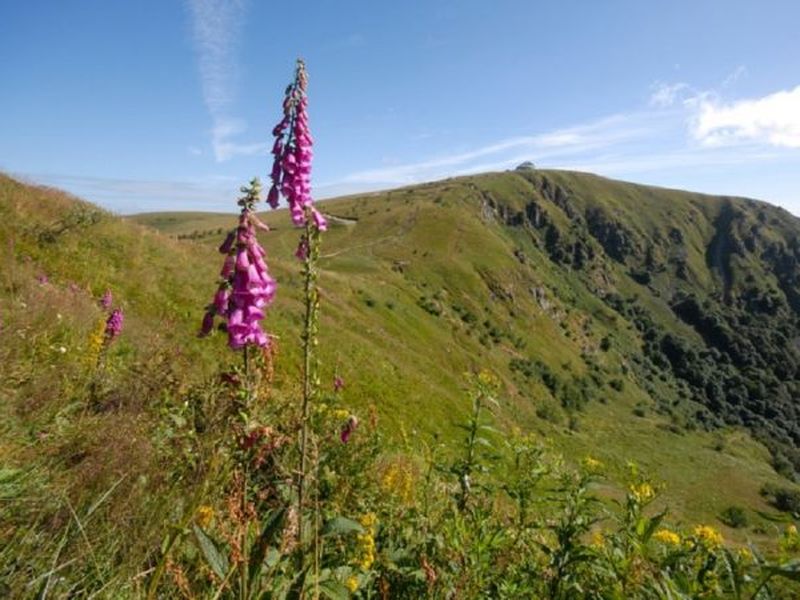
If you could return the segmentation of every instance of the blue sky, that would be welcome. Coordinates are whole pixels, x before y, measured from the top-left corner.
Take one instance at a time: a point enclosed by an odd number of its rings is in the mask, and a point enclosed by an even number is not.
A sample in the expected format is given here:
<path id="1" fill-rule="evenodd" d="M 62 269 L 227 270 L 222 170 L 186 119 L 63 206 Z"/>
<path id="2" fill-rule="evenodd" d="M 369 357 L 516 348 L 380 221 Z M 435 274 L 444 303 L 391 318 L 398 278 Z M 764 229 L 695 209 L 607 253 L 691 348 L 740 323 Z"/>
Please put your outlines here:
<path id="1" fill-rule="evenodd" d="M 255 174 L 268 179 L 270 130 L 279 117 L 282 94 L 300 55 L 308 64 L 311 126 L 316 141 L 313 183 L 317 198 L 364 190 L 383 189 L 465 173 L 505 169 L 529 159 L 542 167 L 577 169 L 644 183 L 765 199 L 800 213 L 800 2 L 700 1 L 643 2 L 631 0 L 540 2 L 527 1 L 279 2 L 197 0 L 120 2 L 74 0 L 0 3 L 0 169 L 28 180 L 55 185 L 121 213 L 155 210 L 233 210 L 238 187 Z"/>

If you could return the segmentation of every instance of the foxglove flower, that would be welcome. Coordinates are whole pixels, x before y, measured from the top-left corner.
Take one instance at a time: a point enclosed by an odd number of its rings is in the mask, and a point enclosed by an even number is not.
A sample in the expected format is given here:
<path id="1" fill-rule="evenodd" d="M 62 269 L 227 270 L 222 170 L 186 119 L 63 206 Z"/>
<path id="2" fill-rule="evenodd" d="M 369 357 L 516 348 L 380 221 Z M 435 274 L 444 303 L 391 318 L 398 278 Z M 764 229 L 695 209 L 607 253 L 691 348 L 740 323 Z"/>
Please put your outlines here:
<path id="1" fill-rule="evenodd" d="M 264 317 L 264 310 L 274 299 L 276 284 L 270 275 L 265 260 L 266 254 L 257 239 L 255 229 L 269 230 L 256 216 L 254 208 L 260 194 L 260 182 L 255 178 L 249 187 L 241 188 L 245 195 L 238 201 L 242 209 L 237 228 L 228 235 L 218 251 L 226 255 L 220 275 L 221 280 L 212 302 L 207 308 L 200 331 L 201 336 L 209 334 L 213 328 L 215 315 L 226 320 L 229 346 L 235 350 L 250 344 L 262 347 L 269 345 L 269 336 L 262 330 L 260 322 Z"/>
<path id="2" fill-rule="evenodd" d="M 334 392 L 338 392 L 342 389 L 344 388 L 344 381 L 342 377 L 338 375 L 337 374 L 334 378 L 333 384 Z"/>
<path id="3" fill-rule="evenodd" d="M 122 309 L 118 308 L 112 311 L 106 321 L 105 328 L 105 337 L 108 344 L 121 334 L 124 320 Z"/>
<path id="4" fill-rule="evenodd" d="M 340 438 L 342 443 L 347 443 L 353 433 L 356 429 L 359 423 L 358 419 L 355 415 L 351 415 L 343 427 L 340 433 Z"/>
<path id="5" fill-rule="evenodd" d="M 298 226 L 305 226 L 310 212 L 315 227 L 321 231 L 327 230 L 327 222 L 324 216 L 313 207 L 310 181 L 313 139 L 310 134 L 307 110 L 308 102 L 306 93 L 307 83 L 307 76 L 303 61 L 299 61 L 294 82 L 289 86 L 283 103 L 284 115 L 272 132 L 275 137 L 272 153 L 274 158 L 271 174 L 272 184 L 266 200 L 273 208 L 277 208 L 280 195 L 286 198 L 293 223 Z M 305 258 L 306 252 L 298 248 L 297 257 Z"/>

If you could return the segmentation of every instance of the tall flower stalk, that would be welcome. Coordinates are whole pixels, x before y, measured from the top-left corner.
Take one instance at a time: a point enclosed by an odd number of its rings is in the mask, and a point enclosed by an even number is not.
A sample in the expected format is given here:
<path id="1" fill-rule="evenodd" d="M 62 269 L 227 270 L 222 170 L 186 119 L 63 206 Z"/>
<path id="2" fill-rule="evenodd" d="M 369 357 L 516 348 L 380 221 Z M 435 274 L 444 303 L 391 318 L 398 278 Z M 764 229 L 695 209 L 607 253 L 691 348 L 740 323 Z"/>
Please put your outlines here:
<path id="1" fill-rule="evenodd" d="M 293 224 L 305 227 L 295 255 L 303 262 L 305 309 L 303 337 L 303 381 L 300 444 L 300 468 L 297 486 L 298 504 L 298 513 L 302 515 L 307 489 L 310 408 L 319 390 L 318 359 L 316 349 L 318 342 L 319 317 L 318 262 L 320 251 L 320 234 L 327 229 L 327 220 L 313 205 L 310 181 L 313 139 L 309 129 L 307 87 L 308 79 L 304 62 L 298 59 L 294 80 L 287 88 L 283 104 L 283 116 L 273 130 L 275 140 L 272 151 L 274 157 L 271 175 L 272 184 L 267 200 L 273 208 L 277 208 L 280 196 L 286 198 Z M 298 529 L 298 540 L 303 540 L 303 523 L 301 518 Z"/>

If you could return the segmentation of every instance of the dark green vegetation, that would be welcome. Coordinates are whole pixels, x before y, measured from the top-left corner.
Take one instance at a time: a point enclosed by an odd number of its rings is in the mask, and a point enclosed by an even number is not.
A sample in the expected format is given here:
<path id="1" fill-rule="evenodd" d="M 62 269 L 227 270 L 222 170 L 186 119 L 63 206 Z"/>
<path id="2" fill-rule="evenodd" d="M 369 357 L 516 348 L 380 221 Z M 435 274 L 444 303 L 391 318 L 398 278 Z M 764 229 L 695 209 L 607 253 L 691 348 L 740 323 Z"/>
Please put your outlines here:
<path id="1" fill-rule="evenodd" d="M 384 437 L 417 449 L 437 432 L 450 449 L 470 406 L 463 393 L 463 372 L 488 369 L 501 380 L 500 404 L 493 412 L 498 429 L 528 431 L 575 464 L 589 454 L 603 462 L 611 480 L 623 481 L 630 459 L 667 488 L 659 499 L 682 522 L 715 522 L 730 540 L 774 538 L 780 510 L 796 510 L 797 414 L 800 321 L 800 222 L 778 208 L 748 200 L 712 197 L 617 182 L 585 174 L 527 170 L 452 180 L 321 203 L 333 226 L 323 238 L 321 351 L 325 386 L 338 371 L 347 383 L 343 402 L 362 416 L 374 404 Z M 77 555 L 69 580 L 79 590 L 91 580 L 132 594 L 140 591 L 170 523 L 180 522 L 187 499 L 204 481 L 193 469 L 213 442 L 210 401 L 219 394 L 218 371 L 237 362 L 220 335 L 202 341 L 194 338 L 220 264 L 216 248 L 235 216 L 157 214 L 122 220 L 57 192 L 32 188 L 0 178 L 0 251 L 2 255 L 0 378 L 0 580 L 31 593 L 56 583 L 51 570 Z M 280 338 L 273 397 L 289 402 L 298 395 L 301 282 L 293 253 L 298 236 L 283 212 L 265 216 L 274 231 L 260 236 L 280 291 L 266 327 Z M 101 314 L 95 301 L 109 287 L 126 312 L 126 333 L 109 351 L 108 366 L 99 383 L 85 359 L 88 341 Z"/>

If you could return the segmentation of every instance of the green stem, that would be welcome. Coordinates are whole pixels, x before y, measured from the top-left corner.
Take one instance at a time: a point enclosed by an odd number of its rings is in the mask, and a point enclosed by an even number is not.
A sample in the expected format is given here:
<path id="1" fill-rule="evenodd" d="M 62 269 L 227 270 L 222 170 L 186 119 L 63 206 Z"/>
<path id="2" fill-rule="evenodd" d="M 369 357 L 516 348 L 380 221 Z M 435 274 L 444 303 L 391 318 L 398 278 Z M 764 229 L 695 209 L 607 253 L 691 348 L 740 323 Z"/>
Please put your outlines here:
<path id="1" fill-rule="evenodd" d="M 304 264 L 305 283 L 304 287 L 305 307 L 305 318 L 303 336 L 303 391 L 301 416 L 300 463 L 300 470 L 298 482 L 298 543 L 302 544 L 304 533 L 303 508 L 305 500 L 308 465 L 309 423 L 310 408 L 317 386 L 317 371 L 315 348 L 317 343 L 318 301 L 316 262 L 319 255 L 319 235 L 313 223 L 310 209 L 306 209 L 306 219 L 305 236 L 307 248 Z M 303 569 L 303 555 L 301 551 L 300 568 Z"/>
<path id="2" fill-rule="evenodd" d="M 241 508 L 243 521 L 241 540 L 241 560 L 239 569 L 240 583 L 240 599 L 245 600 L 248 598 L 248 568 L 249 564 L 248 551 L 248 538 L 249 522 L 247 519 L 247 473 L 245 468 L 242 472 L 242 489 Z M 245 346 L 245 357 L 247 356 Z"/>

